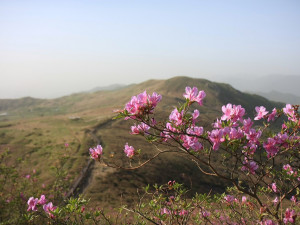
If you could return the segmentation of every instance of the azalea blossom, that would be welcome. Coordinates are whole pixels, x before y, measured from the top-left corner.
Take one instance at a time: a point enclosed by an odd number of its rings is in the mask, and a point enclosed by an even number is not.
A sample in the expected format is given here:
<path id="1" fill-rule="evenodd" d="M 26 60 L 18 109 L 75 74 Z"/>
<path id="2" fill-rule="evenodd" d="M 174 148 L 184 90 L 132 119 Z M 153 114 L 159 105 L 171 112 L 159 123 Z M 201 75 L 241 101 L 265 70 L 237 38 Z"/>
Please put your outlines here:
<path id="1" fill-rule="evenodd" d="M 247 201 L 247 197 L 246 196 L 242 196 L 242 202 L 244 205 Z"/>
<path id="2" fill-rule="evenodd" d="M 188 211 L 183 209 L 181 211 L 180 209 L 179 216 L 181 216 L 188 215 Z"/>
<path id="3" fill-rule="evenodd" d="M 189 88 L 191 87 L 186 87 L 185 89 L 185 93 L 183 95 L 187 100 L 188 98 L 191 103 L 193 102 L 197 102 L 200 106 L 203 104 L 202 102 L 205 97 L 206 97 L 206 93 L 203 90 L 198 92 L 198 91 L 197 87 Z"/>
<path id="4" fill-rule="evenodd" d="M 183 142 L 183 144 L 182 144 L 186 149 L 190 149 L 191 148 L 196 151 L 203 149 L 203 147 L 201 143 L 199 142 L 197 137 L 195 137 L 187 135 L 181 135 L 181 139 Z"/>
<path id="5" fill-rule="evenodd" d="M 44 211 L 48 214 L 50 218 L 54 218 L 54 215 L 51 213 L 57 208 L 55 205 L 54 207 L 52 202 L 48 202 L 50 203 L 44 205 L 43 207 Z"/>
<path id="6" fill-rule="evenodd" d="M 31 211 L 37 211 L 38 198 L 30 197 L 28 200 L 27 205 L 28 203 L 28 207 L 27 211 L 33 210 Z"/>
<path id="7" fill-rule="evenodd" d="M 45 197 L 45 195 L 41 195 L 40 199 L 38 200 L 38 204 L 43 205 L 47 203 L 47 201 Z"/>
<path id="8" fill-rule="evenodd" d="M 285 214 L 285 218 L 284 216 L 283 222 L 286 224 L 290 222 L 290 223 L 294 223 L 295 221 L 295 219 L 297 215 L 295 211 L 296 210 L 292 210 L 288 208 L 287 207 Z"/>
<path id="9" fill-rule="evenodd" d="M 290 200 L 295 203 L 297 202 L 297 198 L 293 195 Z"/>
<path id="10" fill-rule="evenodd" d="M 131 126 L 131 134 L 143 134 L 147 135 L 148 134 L 147 132 L 150 128 L 150 126 L 146 125 L 148 124 L 142 123 L 138 125 Z"/>
<path id="11" fill-rule="evenodd" d="M 272 187 L 273 192 L 278 193 L 278 191 L 276 183 L 275 182 L 271 184 L 271 189 Z"/>
<path id="12" fill-rule="evenodd" d="M 164 208 L 161 209 L 161 213 L 162 215 L 165 214 L 171 214 L 171 211 L 168 209 L 164 207 Z"/>
<path id="13" fill-rule="evenodd" d="M 196 120 L 199 116 L 200 114 L 199 110 L 195 109 L 192 115 L 192 121 L 194 125 L 196 121 Z"/>
<path id="14" fill-rule="evenodd" d="M 248 173 L 248 170 L 251 174 L 255 174 L 255 172 L 258 168 L 259 167 L 255 161 L 248 161 L 248 160 L 246 157 L 245 160 L 243 162 L 244 166 L 240 169 L 243 171 L 247 171 Z"/>
<path id="15" fill-rule="evenodd" d="M 129 144 L 127 142 L 124 148 L 124 151 L 127 157 L 132 158 L 133 157 L 135 153 L 135 149 L 131 146 L 127 145 Z"/>
<path id="16" fill-rule="evenodd" d="M 276 196 L 274 200 L 272 201 L 274 204 L 275 206 L 277 204 L 279 200 L 277 196 Z"/>
<path id="17" fill-rule="evenodd" d="M 243 122 L 243 129 L 247 134 L 251 128 L 253 124 L 252 120 L 249 118 L 248 119 L 244 119 Z"/>
<path id="18" fill-rule="evenodd" d="M 169 120 L 175 124 L 177 126 L 182 125 L 183 123 L 183 113 L 184 113 L 183 111 L 179 112 L 178 111 L 176 107 L 171 113 L 169 117 Z"/>
<path id="19" fill-rule="evenodd" d="M 221 143 L 225 141 L 225 138 L 223 136 L 223 130 L 221 130 L 215 129 L 208 133 L 209 135 L 209 139 L 213 144 L 213 150 L 218 150 Z"/>
<path id="20" fill-rule="evenodd" d="M 288 173 L 286 174 L 292 175 L 294 172 L 292 168 L 289 164 L 287 164 L 283 166 L 283 169 Z"/>
<path id="21" fill-rule="evenodd" d="M 259 106 L 255 107 L 255 109 L 257 113 L 257 116 L 253 119 L 255 120 L 259 120 L 263 118 L 264 116 L 268 114 L 268 111 L 266 111 L 266 108 L 262 106 L 258 107 Z"/>
<path id="22" fill-rule="evenodd" d="M 153 113 L 153 111 L 154 109 L 161 100 L 162 98 L 163 97 L 155 92 L 151 95 L 148 95 L 146 91 L 145 91 L 135 96 L 133 96 L 129 102 L 125 105 L 125 109 L 128 113 L 132 115 L 132 116 L 125 118 L 126 119 L 130 118 L 134 119 L 137 116 L 143 115 L 149 113 Z"/>
<path id="23" fill-rule="evenodd" d="M 288 116 L 290 117 L 294 117 L 294 109 L 291 104 L 286 104 L 286 106 L 287 107 L 283 108 L 283 112 Z"/>
<path id="24" fill-rule="evenodd" d="M 276 144 L 277 144 L 276 140 L 273 138 L 269 138 L 268 137 L 267 142 L 264 143 L 263 146 L 267 152 L 267 157 L 270 158 L 274 156 L 278 153 L 279 150 Z"/>
<path id="25" fill-rule="evenodd" d="M 94 148 L 90 148 L 89 150 L 91 158 L 96 159 L 94 160 L 100 159 L 101 155 L 103 154 L 103 150 L 101 145 L 96 145 L 98 146 Z"/>
<path id="26" fill-rule="evenodd" d="M 275 107 L 272 111 L 273 112 L 269 114 L 268 117 L 268 122 L 273 121 L 274 121 L 277 114 L 277 111 Z"/>
<path id="27" fill-rule="evenodd" d="M 222 106 L 222 112 L 224 113 L 222 117 L 221 116 L 221 120 L 230 120 L 231 118 L 232 113 L 233 111 L 232 104 L 228 103 L 226 106 Z"/>
<path id="28" fill-rule="evenodd" d="M 231 203 L 237 201 L 237 200 L 234 196 L 230 195 L 226 195 L 224 198 L 227 203 Z"/>
<path id="29" fill-rule="evenodd" d="M 276 223 L 272 220 L 270 219 L 268 219 L 260 223 L 262 225 L 277 225 L 277 223 Z"/>

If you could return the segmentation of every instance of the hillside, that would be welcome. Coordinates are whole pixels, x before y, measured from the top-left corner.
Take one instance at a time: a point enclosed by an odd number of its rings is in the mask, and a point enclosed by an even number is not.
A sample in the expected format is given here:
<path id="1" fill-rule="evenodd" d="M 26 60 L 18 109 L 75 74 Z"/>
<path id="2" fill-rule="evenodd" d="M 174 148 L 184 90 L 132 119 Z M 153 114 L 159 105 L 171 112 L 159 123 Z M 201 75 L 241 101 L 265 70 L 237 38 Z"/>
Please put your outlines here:
<path id="1" fill-rule="evenodd" d="M 103 146 L 105 155 L 114 154 L 114 160 L 121 164 L 128 161 L 123 152 L 124 144 L 127 142 L 137 148 L 141 148 L 145 155 L 151 155 L 154 147 L 146 144 L 142 138 L 129 135 L 131 122 L 120 120 L 114 121 L 110 120 L 114 116 L 113 109 L 122 109 L 132 96 L 145 90 L 149 93 L 156 92 L 163 96 L 162 100 L 157 107 L 159 118 L 166 119 L 172 109 L 183 101 L 182 95 L 186 86 L 195 86 L 205 91 L 207 96 L 204 101 L 204 105 L 200 109 L 200 124 L 205 127 L 209 127 L 216 117 L 221 117 L 221 106 L 228 103 L 239 104 L 246 108 L 249 117 L 253 117 L 255 106 L 265 105 L 269 111 L 276 107 L 281 107 L 282 104 L 269 101 L 262 97 L 245 93 L 238 91 L 227 84 L 211 82 L 203 79 L 194 79 L 186 77 L 177 77 L 167 80 L 151 80 L 138 84 L 131 85 L 118 90 L 75 94 L 56 99 L 48 100 L 26 98 L 14 100 L 0 100 L 0 114 L 6 112 L 6 116 L 0 116 L 0 151 L 11 149 L 12 160 L 20 158 L 24 161 L 23 167 L 24 173 L 34 169 L 38 169 L 42 179 L 50 186 L 54 176 L 48 172 L 65 150 L 64 143 L 69 143 L 72 156 L 67 163 L 70 179 L 70 185 L 79 176 L 82 169 L 88 162 L 88 148 L 95 145 L 97 141 L 95 141 L 90 133 L 94 133 Z M 210 190 L 217 191 L 224 190 L 225 183 L 216 179 L 208 178 L 199 172 L 198 168 L 184 158 L 175 155 L 168 157 L 161 157 L 145 167 L 134 171 L 117 170 L 104 167 L 98 163 L 94 165 L 87 180 L 88 184 L 83 193 L 86 197 L 91 198 L 94 204 L 101 202 L 102 205 L 116 206 L 120 201 L 120 195 L 124 203 L 131 204 L 136 197 L 136 188 L 147 184 L 162 183 L 172 180 L 185 183 L 193 191 L 201 192 Z"/>

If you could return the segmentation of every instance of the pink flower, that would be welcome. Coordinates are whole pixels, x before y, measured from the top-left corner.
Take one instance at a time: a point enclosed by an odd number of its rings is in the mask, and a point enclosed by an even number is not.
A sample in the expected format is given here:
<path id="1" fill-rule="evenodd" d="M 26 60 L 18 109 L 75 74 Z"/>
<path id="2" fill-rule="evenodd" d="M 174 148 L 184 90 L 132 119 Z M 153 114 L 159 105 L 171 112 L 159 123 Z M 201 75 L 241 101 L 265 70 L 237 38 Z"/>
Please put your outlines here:
<path id="1" fill-rule="evenodd" d="M 227 106 L 222 106 L 222 112 L 224 113 L 222 117 L 221 116 L 221 120 L 230 120 L 231 118 L 231 116 L 233 112 L 232 104 L 228 103 L 230 104 L 225 105 Z"/>
<path id="2" fill-rule="evenodd" d="M 277 146 L 275 145 L 277 144 L 275 139 L 273 138 L 269 138 L 268 137 L 267 142 L 264 143 L 263 146 L 267 152 L 267 157 L 270 158 L 276 155 L 279 150 Z"/>
<path id="3" fill-rule="evenodd" d="M 245 113 L 245 109 L 240 105 L 233 105 L 233 109 L 232 116 L 231 116 L 233 121 L 235 122 L 238 121 L 242 121 L 243 119 L 243 117 Z"/>
<path id="4" fill-rule="evenodd" d="M 249 130 L 250 131 L 246 133 L 246 139 L 249 140 L 250 143 L 256 143 L 261 136 L 262 132 L 260 130 L 256 131 L 256 130 L 252 128 Z"/>
<path id="5" fill-rule="evenodd" d="M 275 107 L 272 111 L 273 112 L 269 114 L 268 117 L 268 122 L 272 121 L 270 120 L 274 121 L 277 114 L 277 111 Z"/>
<path id="6" fill-rule="evenodd" d="M 224 198 L 227 203 L 231 203 L 237 200 L 236 199 L 234 196 L 230 195 L 226 195 Z"/>
<path id="7" fill-rule="evenodd" d="M 288 222 L 293 223 L 295 222 L 295 218 L 297 217 L 297 213 L 296 215 L 295 210 L 291 210 L 288 208 L 287 207 L 285 214 L 285 216 L 283 220 L 283 221 L 286 225 Z"/>
<path id="8" fill-rule="evenodd" d="M 45 195 L 41 195 L 41 196 L 37 203 L 41 205 L 43 205 L 47 203 L 47 201 L 45 197 Z"/>
<path id="9" fill-rule="evenodd" d="M 213 150 L 218 150 L 221 143 L 225 141 L 225 138 L 223 136 L 223 130 L 212 130 L 209 134 L 209 138 L 210 140 L 213 144 Z"/>
<path id="10" fill-rule="evenodd" d="M 187 134 L 200 136 L 202 135 L 204 131 L 203 127 L 193 126 L 187 129 Z"/>
<path id="11" fill-rule="evenodd" d="M 137 127 L 139 126 L 133 125 L 135 126 L 131 126 L 131 134 L 139 134 L 140 132 L 139 128 Z"/>
<path id="12" fill-rule="evenodd" d="M 193 87 L 192 90 L 190 87 L 186 87 L 185 89 L 185 93 L 183 95 L 185 98 L 190 100 L 190 102 L 197 102 L 201 107 L 202 103 L 202 102 L 206 95 L 204 91 L 199 91 L 199 93 L 197 87 Z"/>
<path id="13" fill-rule="evenodd" d="M 135 149 L 131 146 L 130 145 L 129 147 L 127 142 L 124 148 L 124 151 L 127 157 L 132 158 L 133 157 L 135 153 Z"/>
<path id="14" fill-rule="evenodd" d="M 146 91 L 143 92 L 136 96 L 133 96 L 130 101 L 125 106 L 125 110 L 127 110 L 129 114 L 132 114 L 132 116 L 128 117 L 133 119 L 137 117 L 136 116 L 144 115 L 150 113 L 152 113 L 154 109 L 161 100 L 162 98 L 162 96 L 154 92 L 152 95 L 153 96 L 147 95 Z"/>
<path id="15" fill-rule="evenodd" d="M 100 159 L 101 155 L 103 154 L 103 150 L 101 145 L 96 145 L 98 146 L 94 148 L 90 148 L 89 151 L 92 159 L 93 158 L 95 160 Z"/>
<path id="16" fill-rule="evenodd" d="M 297 202 L 297 198 L 293 195 L 290 200 L 295 203 Z"/>
<path id="17" fill-rule="evenodd" d="M 150 126 L 146 125 L 148 124 L 142 123 L 138 125 L 131 126 L 131 134 L 143 134 L 147 135 L 148 134 L 147 132 L 150 128 Z"/>
<path id="18" fill-rule="evenodd" d="M 149 102 L 152 107 L 156 107 L 159 102 L 160 102 L 162 98 L 163 97 L 155 92 L 153 92 L 152 96 L 149 96 Z"/>
<path id="19" fill-rule="evenodd" d="M 30 197 L 27 203 L 28 204 L 28 208 L 27 211 L 33 210 L 31 211 L 37 211 L 37 206 L 36 206 L 38 202 L 38 198 Z"/>
<path id="20" fill-rule="evenodd" d="M 289 164 L 287 164 L 283 166 L 283 169 L 288 173 L 286 174 L 292 175 L 294 172 L 292 168 Z"/>
<path id="21" fill-rule="evenodd" d="M 48 202 L 50 203 L 44 205 L 43 208 L 45 212 L 49 215 L 49 217 L 53 219 L 54 217 L 54 215 L 50 212 L 53 212 L 57 207 L 52 205 L 54 204 L 52 202 Z"/>
<path id="22" fill-rule="evenodd" d="M 276 223 L 272 220 L 270 219 L 268 219 L 260 223 L 262 225 L 277 225 L 277 223 Z"/>
<path id="23" fill-rule="evenodd" d="M 278 197 L 277 197 L 272 201 L 274 204 L 275 206 L 277 204 L 279 200 L 278 201 Z"/>
<path id="24" fill-rule="evenodd" d="M 66 149 L 67 148 L 69 147 L 69 144 L 67 143 L 64 144 Z"/>
<path id="25" fill-rule="evenodd" d="M 202 149 L 203 149 L 203 148 L 202 144 L 198 141 L 197 137 L 193 137 L 188 135 L 181 135 L 181 140 L 183 141 L 183 145 L 186 149 L 190 149 L 191 148 L 196 151 L 198 151 Z"/>
<path id="26" fill-rule="evenodd" d="M 217 128 L 221 129 L 222 127 L 222 121 L 218 119 L 217 119 L 215 123 L 212 124 L 213 128 Z"/>
<path id="27" fill-rule="evenodd" d="M 243 129 L 247 134 L 251 128 L 253 124 L 253 123 L 249 117 L 248 119 L 244 119 L 243 122 Z"/>
<path id="28" fill-rule="evenodd" d="M 25 178 L 30 179 L 31 175 L 29 174 L 25 176 Z"/>
<path id="29" fill-rule="evenodd" d="M 271 184 L 271 189 L 272 187 L 273 192 L 277 193 L 278 191 L 276 183 L 275 182 Z"/>
<path id="30" fill-rule="evenodd" d="M 287 128 L 286 124 L 282 124 L 282 130 L 288 129 Z"/>
<path id="31" fill-rule="evenodd" d="M 237 139 L 241 139 L 244 135 L 244 134 L 240 127 L 239 126 L 238 130 L 235 128 L 230 128 L 229 135 L 229 139 L 232 140 Z"/>
<path id="32" fill-rule="evenodd" d="M 168 185 L 171 186 L 173 186 L 175 184 L 175 180 L 171 181 L 172 180 L 168 181 Z"/>
<path id="33" fill-rule="evenodd" d="M 274 139 L 278 145 L 280 145 L 284 147 L 288 147 L 288 145 L 287 141 L 289 138 L 288 134 L 286 133 L 280 134 L 282 133 L 278 133 L 274 138 Z"/>
<path id="34" fill-rule="evenodd" d="M 252 174 L 255 174 L 255 172 L 258 168 L 258 166 L 255 161 L 248 161 L 248 160 L 246 157 L 245 160 L 243 162 L 244 166 L 240 169 L 243 171 L 248 171 Z"/>
<path id="35" fill-rule="evenodd" d="M 294 117 L 294 109 L 291 104 L 286 104 L 286 106 L 287 107 L 283 108 L 283 112 L 288 116 L 290 117 Z"/>
<path id="36" fill-rule="evenodd" d="M 266 108 L 262 106 L 258 107 L 259 106 L 255 107 L 255 109 L 257 113 L 257 116 L 253 119 L 255 120 L 259 120 L 263 118 L 264 116 L 268 114 L 268 111 L 266 111 Z"/>
<path id="37" fill-rule="evenodd" d="M 196 120 L 199 116 L 200 114 L 199 110 L 195 109 L 192 115 L 192 120 L 194 125 L 196 121 Z"/>
<path id="38" fill-rule="evenodd" d="M 169 120 L 173 122 L 176 126 L 182 125 L 183 123 L 183 113 L 184 113 L 183 111 L 179 112 L 178 111 L 176 107 L 171 113 L 169 117 Z"/>
<path id="39" fill-rule="evenodd" d="M 188 211 L 183 209 L 181 211 L 180 209 L 179 216 L 181 216 L 188 215 Z"/>
<path id="40" fill-rule="evenodd" d="M 242 202 L 244 205 L 247 201 L 247 197 L 246 196 L 242 196 Z"/>
<path id="41" fill-rule="evenodd" d="M 171 214 L 171 211 L 168 209 L 164 207 L 165 208 L 161 209 L 161 213 L 162 215 L 165 214 Z"/>

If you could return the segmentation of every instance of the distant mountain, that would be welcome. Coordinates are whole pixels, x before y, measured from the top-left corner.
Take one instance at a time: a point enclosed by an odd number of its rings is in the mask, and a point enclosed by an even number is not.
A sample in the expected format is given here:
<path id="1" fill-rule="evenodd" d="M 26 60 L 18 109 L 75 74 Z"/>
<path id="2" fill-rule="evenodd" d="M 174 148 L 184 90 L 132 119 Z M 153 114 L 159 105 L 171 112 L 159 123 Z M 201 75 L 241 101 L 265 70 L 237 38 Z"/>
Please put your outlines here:
<path id="1" fill-rule="evenodd" d="M 300 96 L 300 87 L 299 89 L 300 81 L 300 76 L 292 75 L 270 75 L 261 77 L 250 76 L 232 77 L 226 78 L 226 82 L 231 84 L 233 87 L 238 89 L 242 91 L 245 91 L 253 93 L 264 93 L 273 92 L 273 91 L 291 95 Z"/>
<path id="2" fill-rule="evenodd" d="M 284 93 L 276 91 L 272 91 L 267 93 L 263 92 L 258 92 L 257 94 L 262 96 L 268 99 L 273 101 L 277 101 L 285 103 L 293 104 L 298 105 L 300 105 L 300 96 L 298 96 L 291 94 Z"/>
<path id="3" fill-rule="evenodd" d="M 81 112 L 88 110 L 98 110 L 102 108 L 122 108 L 126 102 L 130 100 L 131 96 L 146 90 L 150 93 L 154 91 L 163 95 L 164 102 L 160 104 L 163 109 L 170 109 L 182 101 L 182 95 L 186 86 L 195 86 L 206 92 L 207 96 L 204 101 L 205 103 L 202 109 L 203 113 L 211 114 L 211 117 L 216 116 L 217 111 L 219 115 L 222 105 L 229 103 L 242 105 L 251 114 L 253 114 L 255 106 L 260 105 L 264 105 L 269 109 L 275 106 L 279 107 L 281 104 L 270 101 L 265 98 L 258 95 L 245 93 L 237 90 L 228 84 L 213 82 L 205 79 L 201 79 L 185 77 L 176 77 L 166 80 L 149 80 L 138 84 L 134 84 L 126 86 L 118 85 L 112 85 L 109 90 L 96 91 L 84 92 L 70 95 L 55 99 L 37 99 L 28 97 L 19 99 L 0 99 L 0 113 L 5 112 L 12 114 L 29 113 L 33 116 L 41 114 L 46 115 L 51 115 Z M 109 89 L 108 87 L 101 89 Z"/>
<path id="4" fill-rule="evenodd" d="M 116 84 L 112 84 L 112 85 L 100 87 L 96 87 L 88 91 L 87 92 L 91 93 L 101 91 L 111 91 L 123 88 L 127 85 Z"/>

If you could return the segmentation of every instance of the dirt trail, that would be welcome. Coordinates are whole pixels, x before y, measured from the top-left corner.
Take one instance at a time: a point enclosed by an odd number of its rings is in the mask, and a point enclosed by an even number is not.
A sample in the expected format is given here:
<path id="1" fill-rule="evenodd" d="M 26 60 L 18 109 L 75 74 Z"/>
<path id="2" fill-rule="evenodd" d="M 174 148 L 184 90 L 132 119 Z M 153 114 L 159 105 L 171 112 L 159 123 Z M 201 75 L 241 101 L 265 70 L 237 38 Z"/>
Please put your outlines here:
<path id="1" fill-rule="evenodd" d="M 104 167 L 99 163 L 95 163 L 95 160 L 94 160 L 90 158 L 87 163 L 87 164 L 82 170 L 80 176 L 79 176 L 71 187 L 69 191 L 66 196 L 66 198 L 73 196 L 77 197 L 80 194 L 84 193 L 87 188 L 91 182 L 95 179 L 100 176 L 104 176 L 115 171 L 115 169 L 108 167 Z M 108 120 L 96 126 L 93 130 L 89 130 L 88 133 L 95 142 L 100 146 L 101 142 L 100 138 L 96 134 L 98 130 L 112 123 L 112 120 Z"/>

